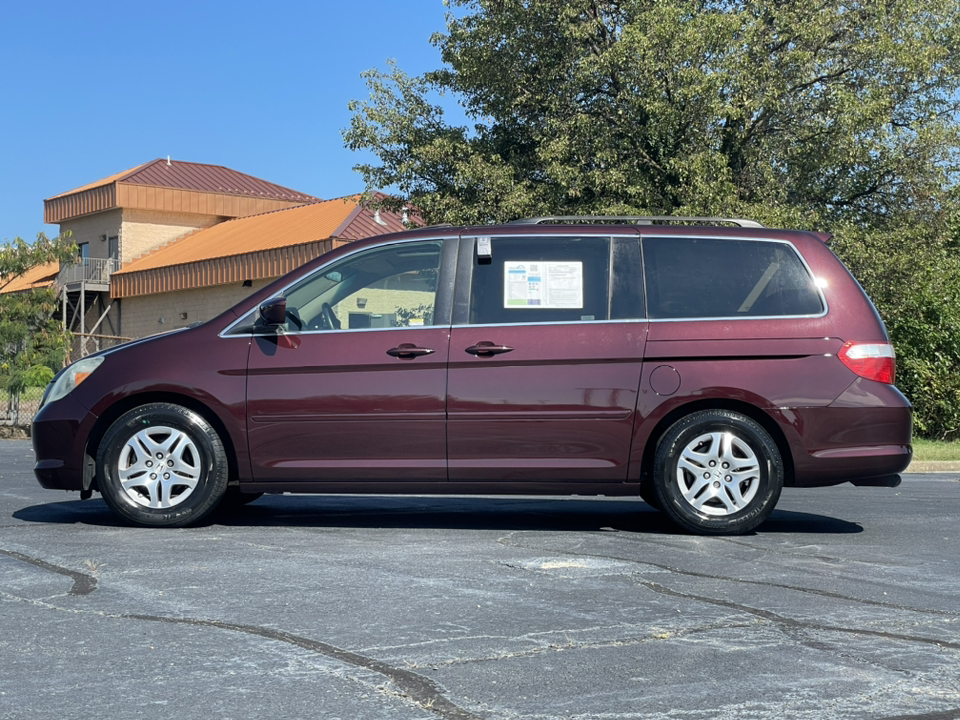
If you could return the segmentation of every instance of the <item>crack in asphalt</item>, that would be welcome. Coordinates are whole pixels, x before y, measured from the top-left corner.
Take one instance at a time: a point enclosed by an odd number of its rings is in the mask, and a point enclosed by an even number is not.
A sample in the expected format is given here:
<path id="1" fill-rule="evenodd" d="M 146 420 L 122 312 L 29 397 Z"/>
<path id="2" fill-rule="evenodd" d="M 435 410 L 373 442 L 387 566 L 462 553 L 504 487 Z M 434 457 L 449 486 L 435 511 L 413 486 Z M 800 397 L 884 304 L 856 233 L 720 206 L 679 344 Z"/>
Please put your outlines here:
<path id="1" fill-rule="evenodd" d="M 27 598 L 0 591 L 4 595 L 25 602 L 52 609 L 81 614 L 91 613 L 110 618 L 196 627 L 206 627 L 242 633 L 288 644 L 357 667 L 381 674 L 396 686 L 398 690 L 396 694 L 448 720 L 485 720 L 480 717 L 460 707 L 445 697 L 439 686 L 432 680 L 414 672 L 395 667 L 381 661 L 322 642 L 294 634 L 255 625 L 248 625 L 210 619 L 182 618 L 142 614 L 112 613 L 100 611 L 63 608 L 51 603 Z M 67 576 L 75 581 L 69 593 L 74 596 L 85 596 L 97 589 L 97 580 L 91 576 L 61 567 L 45 561 L 12 551 L 0 549 L 1 554 L 29 564 L 44 570 Z"/>
<path id="2" fill-rule="evenodd" d="M 525 650 L 473 657 L 460 657 L 445 661 L 429 662 L 425 661 L 421 664 L 434 668 L 449 667 L 460 665 L 476 664 L 495 661 L 533 657 L 552 652 L 561 652 L 569 650 L 591 650 L 618 647 L 627 647 L 685 637 L 722 630 L 754 627 L 753 623 L 738 622 L 736 623 L 716 623 L 678 630 L 672 630 L 667 633 L 614 639 L 604 641 L 553 643 Z"/>
<path id="3" fill-rule="evenodd" d="M 903 676 L 907 679 L 911 678 L 914 674 L 912 670 L 897 666 L 892 663 L 870 658 L 854 652 L 840 649 L 833 644 L 812 638 L 807 632 L 807 628 L 797 628 L 780 625 L 779 630 L 788 638 L 800 646 L 819 652 L 828 653 L 842 660 L 878 669 Z"/>
<path id="4" fill-rule="evenodd" d="M 770 621 L 789 628 L 805 630 L 817 630 L 875 637 L 934 645 L 938 647 L 960 650 L 960 642 L 945 641 L 927 637 L 860 628 L 851 628 L 793 619 L 773 612 L 726 600 L 677 591 L 654 582 L 644 580 L 639 583 L 655 592 L 669 596 L 694 600 L 747 613 Z"/>
<path id="5" fill-rule="evenodd" d="M 590 557 L 624 562 L 656 568 L 672 574 L 689 577 L 788 590 L 888 609 L 954 618 L 960 618 L 960 613 L 934 609 L 922 608 L 876 600 L 855 597 L 839 593 L 807 587 L 760 580 L 754 580 L 699 572 L 630 557 L 625 557 L 611 554 L 579 552 L 573 549 L 558 549 L 507 541 L 514 533 L 498 538 L 498 543 L 509 547 L 546 552 L 561 555 L 571 555 L 577 557 Z"/>
<path id="6" fill-rule="evenodd" d="M 769 611 L 717 598 L 678 591 L 652 581 L 640 580 L 640 584 L 657 593 L 678 598 L 695 600 L 746 613 L 775 623 L 783 628 L 804 631 L 817 630 L 931 645 L 942 648 L 960 650 L 960 642 L 939 640 L 929 637 L 860 628 L 854 628 L 797 620 Z M 497 543 L 522 549 L 578 557 L 588 557 L 625 562 L 659 569 L 672 574 L 721 581 L 781 588 L 868 605 L 911 612 L 957 617 L 956 613 L 916 608 L 846 596 L 842 594 L 796 586 L 700 573 L 651 562 L 607 554 L 579 552 L 567 549 L 561 550 L 511 541 L 515 533 L 511 533 L 498 539 Z"/>
<path id="7" fill-rule="evenodd" d="M 286 643 L 354 666 L 373 671 L 385 676 L 401 690 L 400 695 L 412 701 L 425 709 L 450 720 L 484 720 L 478 716 L 456 705 L 445 697 L 437 684 L 432 680 L 412 671 L 397 668 L 386 663 L 323 642 L 286 632 L 254 625 L 239 624 L 216 620 L 188 618 L 178 618 L 140 614 L 119 614 L 112 617 L 142 621 L 198 627 L 208 627 L 238 632 Z"/>
<path id="8" fill-rule="evenodd" d="M 0 555 L 4 555 L 45 570 L 69 577 L 74 581 L 68 595 L 77 596 L 83 596 L 88 595 L 97 589 L 98 580 L 90 575 L 55 565 L 46 561 L 28 556 L 18 552 L 0 549 Z"/>
<path id="9" fill-rule="evenodd" d="M 541 641 L 558 638 L 561 634 L 568 642 L 563 647 L 574 646 L 569 639 L 570 634 L 580 633 L 587 634 L 599 631 L 623 630 L 625 628 L 640 628 L 637 624 L 621 623 L 614 625 L 598 625 L 567 629 L 554 629 L 531 632 L 520 635 L 488 634 L 436 638 L 429 640 L 398 645 L 379 645 L 362 648 L 361 652 L 370 652 L 408 650 L 454 644 L 466 641 L 475 641 L 488 640 L 497 642 L 516 641 L 523 641 L 539 644 L 529 652 L 537 652 L 561 646 L 554 641 L 547 644 Z M 735 623 L 718 623 L 708 626 L 703 626 L 702 630 L 725 629 L 754 626 L 760 621 L 755 620 Z M 625 638 L 620 638 L 624 642 L 641 642 L 651 637 L 634 633 Z M 673 636 L 683 633 L 696 632 L 702 628 L 690 628 L 670 631 Z M 433 666 L 460 662 L 460 658 L 438 663 L 426 662 L 423 664 Z M 583 643 L 577 646 L 591 647 L 593 643 Z M 616 640 L 605 641 L 604 643 L 619 642 Z M 659 640 L 664 638 L 654 637 Z"/>
<path id="10" fill-rule="evenodd" d="M 797 552 L 805 546 L 790 548 L 779 548 L 763 547 L 730 537 L 716 537 L 714 539 L 765 554 L 781 555 L 805 559 L 814 559 L 833 566 L 844 564 L 853 564 L 873 566 L 896 567 L 894 568 L 905 567 L 902 563 L 871 561 L 837 557 L 826 555 Z"/>

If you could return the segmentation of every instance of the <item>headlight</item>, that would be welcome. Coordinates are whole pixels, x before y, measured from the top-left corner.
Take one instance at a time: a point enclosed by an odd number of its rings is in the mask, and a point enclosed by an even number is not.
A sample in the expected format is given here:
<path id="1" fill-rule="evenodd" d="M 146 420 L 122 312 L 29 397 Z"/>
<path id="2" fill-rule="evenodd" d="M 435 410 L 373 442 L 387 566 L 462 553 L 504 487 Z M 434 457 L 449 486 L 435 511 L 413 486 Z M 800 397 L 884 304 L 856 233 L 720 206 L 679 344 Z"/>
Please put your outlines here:
<path id="1" fill-rule="evenodd" d="M 72 391 L 95 371 L 104 361 L 104 356 L 98 356 L 82 359 L 70 365 L 53 380 L 42 402 L 41 407 L 64 397 Z"/>

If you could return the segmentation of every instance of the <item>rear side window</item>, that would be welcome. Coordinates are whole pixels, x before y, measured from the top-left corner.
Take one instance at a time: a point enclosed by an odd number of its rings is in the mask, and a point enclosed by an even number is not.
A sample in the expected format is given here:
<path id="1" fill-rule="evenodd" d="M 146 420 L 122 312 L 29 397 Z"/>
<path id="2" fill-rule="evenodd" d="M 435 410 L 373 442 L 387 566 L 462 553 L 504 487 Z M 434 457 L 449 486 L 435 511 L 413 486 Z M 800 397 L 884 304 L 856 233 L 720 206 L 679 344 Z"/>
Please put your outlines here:
<path id="1" fill-rule="evenodd" d="M 803 315 L 817 315 L 823 311 L 822 299 L 808 271 L 791 245 L 783 242 L 704 238 L 644 237 L 643 248 L 648 313 L 651 318 L 711 318 Z"/>
<path id="2" fill-rule="evenodd" d="M 639 246 L 636 238 L 549 236 L 490 237 L 490 257 L 474 257 L 470 290 L 469 324 L 500 324 L 593 321 L 639 317 L 642 313 L 641 284 L 611 274 L 611 259 L 617 258 L 617 263 L 633 261 L 634 277 L 639 278 Z"/>

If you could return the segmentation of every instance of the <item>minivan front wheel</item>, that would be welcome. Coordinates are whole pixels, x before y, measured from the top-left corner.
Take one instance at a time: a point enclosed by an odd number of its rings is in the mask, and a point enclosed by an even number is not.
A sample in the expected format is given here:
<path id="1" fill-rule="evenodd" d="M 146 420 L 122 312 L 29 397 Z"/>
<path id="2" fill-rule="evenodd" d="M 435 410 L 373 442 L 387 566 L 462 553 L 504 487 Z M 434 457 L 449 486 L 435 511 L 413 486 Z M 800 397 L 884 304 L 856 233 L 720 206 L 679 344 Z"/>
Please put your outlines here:
<path id="1" fill-rule="evenodd" d="M 767 431 L 754 420 L 740 413 L 723 410 L 705 410 L 693 413 L 681 419 L 669 428 L 658 444 L 654 465 L 654 487 L 662 509 L 679 525 L 695 533 L 709 535 L 742 534 L 754 529 L 768 517 L 778 501 L 783 485 L 784 469 L 779 449 Z"/>
<path id="2" fill-rule="evenodd" d="M 99 487 L 105 501 L 117 514 L 138 525 L 156 527 L 180 527 L 197 522 L 214 509 L 227 488 L 228 466 L 223 444 L 216 432 L 204 418 L 192 410 L 170 403 L 151 403 L 134 409 L 121 416 L 107 431 L 97 451 L 97 472 Z"/>

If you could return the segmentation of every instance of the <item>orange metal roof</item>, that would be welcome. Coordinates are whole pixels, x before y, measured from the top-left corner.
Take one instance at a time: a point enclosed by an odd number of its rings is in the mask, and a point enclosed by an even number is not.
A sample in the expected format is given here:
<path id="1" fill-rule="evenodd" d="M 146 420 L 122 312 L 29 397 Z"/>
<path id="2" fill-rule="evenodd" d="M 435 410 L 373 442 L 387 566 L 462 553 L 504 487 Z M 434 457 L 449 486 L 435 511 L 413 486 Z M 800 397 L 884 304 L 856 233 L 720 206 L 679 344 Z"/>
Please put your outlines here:
<path id="1" fill-rule="evenodd" d="M 286 247 L 332 238 L 355 239 L 349 231 L 352 225 L 359 223 L 368 226 L 375 213 L 362 209 L 360 195 L 309 204 L 272 212 L 228 221 L 197 231 L 128 264 L 115 274 L 123 274 Z M 375 223 L 364 236 L 404 230 L 402 223 L 395 214 L 385 212 L 380 215 L 381 223 Z"/>
<path id="2" fill-rule="evenodd" d="M 362 206 L 363 196 L 357 195 L 294 207 L 228 221 L 190 234 L 127 265 L 111 277 L 111 297 L 119 298 L 154 294 L 242 281 L 277 277 L 346 242 L 356 239 L 404 230 L 400 214 L 386 211 L 376 212 Z"/>
<path id="3" fill-rule="evenodd" d="M 31 289 L 50 286 L 55 281 L 60 269 L 58 261 L 44 265 L 38 266 L 29 270 L 22 275 L 14 279 L 10 284 L 3 286 L 4 279 L 0 278 L 0 294 L 18 292 Z"/>
<path id="4" fill-rule="evenodd" d="M 121 183 L 251 197 L 265 198 L 304 203 L 314 201 L 318 198 L 221 166 L 179 161 L 171 161 L 159 158 L 129 170 L 52 197 L 48 201 L 115 183 Z"/>

